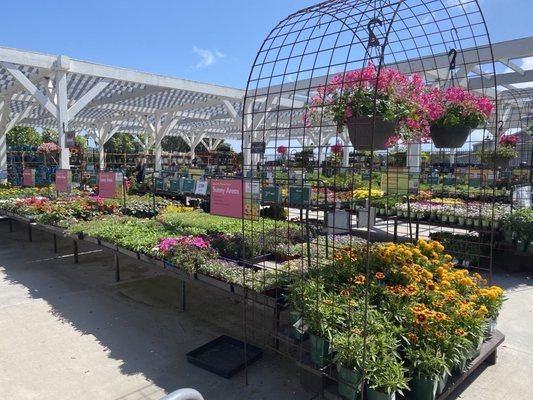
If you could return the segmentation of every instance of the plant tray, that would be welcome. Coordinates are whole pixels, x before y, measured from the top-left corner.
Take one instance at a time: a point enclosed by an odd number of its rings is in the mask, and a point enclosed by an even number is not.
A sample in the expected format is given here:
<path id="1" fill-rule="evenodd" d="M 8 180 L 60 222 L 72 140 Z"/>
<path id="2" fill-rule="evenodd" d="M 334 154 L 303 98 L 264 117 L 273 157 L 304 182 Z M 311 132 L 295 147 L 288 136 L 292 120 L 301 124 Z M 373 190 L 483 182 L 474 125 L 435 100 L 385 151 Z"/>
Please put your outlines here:
<path id="1" fill-rule="evenodd" d="M 245 364 L 244 355 L 244 343 L 229 336 L 223 335 L 216 339 L 186 354 L 188 362 L 223 377 L 228 379 L 244 368 Z M 246 348 L 246 364 L 249 365 L 261 358 L 263 354 L 263 349 L 247 343 Z"/>

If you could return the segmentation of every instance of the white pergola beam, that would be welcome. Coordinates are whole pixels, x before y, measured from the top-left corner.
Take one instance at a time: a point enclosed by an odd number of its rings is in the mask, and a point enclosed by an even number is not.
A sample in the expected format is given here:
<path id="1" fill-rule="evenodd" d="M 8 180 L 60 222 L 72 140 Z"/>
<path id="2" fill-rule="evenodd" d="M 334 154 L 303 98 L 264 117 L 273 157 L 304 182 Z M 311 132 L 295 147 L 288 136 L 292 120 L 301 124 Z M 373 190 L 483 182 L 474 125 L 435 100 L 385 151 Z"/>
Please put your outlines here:
<path id="1" fill-rule="evenodd" d="M 26 90 L 51 114 L 55 116 L 57 112 L 57 108 L 50 98 L 39 90 L 22 71 L 19 70 L 17 66 L 11 63 L 5 62 L 0 62 L 0 65 L 8 71 L 19 83 L 22 87 Z"/>
<path id="2" fill-rule="evenodd" d="M 97 96 L 110 84 L 111 80 L 105 79 L 97 83 L 68 109 L 68 119 L 71 120 L 84 108 Z"/>

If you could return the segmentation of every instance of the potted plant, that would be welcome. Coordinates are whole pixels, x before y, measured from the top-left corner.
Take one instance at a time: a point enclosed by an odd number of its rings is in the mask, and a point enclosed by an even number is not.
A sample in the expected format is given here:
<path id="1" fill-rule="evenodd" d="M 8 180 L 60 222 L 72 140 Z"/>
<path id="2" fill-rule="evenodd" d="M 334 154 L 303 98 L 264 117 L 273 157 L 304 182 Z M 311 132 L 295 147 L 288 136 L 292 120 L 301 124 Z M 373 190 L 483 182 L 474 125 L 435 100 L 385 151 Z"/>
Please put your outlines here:
<path id="1" fill-rule="evenodd" d="M 397 392 L 403 395 L 403 390 L 408 389 L 407 380 L 405 376 L 406 370 L 403 366 L 400 359 L 394 355 L 390 354 L 383 354 L 381 357 L 371 358 L 366 366 L 366 395 L 368 400 L 395 400 Z"/>
<path id="2" fill-rule="evenodd" d="M 410 371 L 413 375 L 409 385 L 412 400 L 434 400 L 436 396 L 439 381 L 442 377 L 443 371 L 446 371 L 446 361 L 444 356 L 436 344 L 432 343 L 415 343 L 405 348 L 405 357 Z"/>
<path id="3" fill-rule="evenodd" d="M 477 96 L 459 87 L 451 87 L 447 89 L 442 89 L 435 87 L 426 91 L 422 98 L 423 103 L 427 105 L 430 121 L 430 136 L 436 148 L 459 148 L 463 146 L 472 130 L 485 123 L 491 115 L 493 107 L 491 100 L 483 96 Z"/>
<path id="4" fill-rule="evenodd" d="M 489 146 L 490 147 L 478 152 L 478 156 L 481 162 L 491 168 L 493 167 L 498 168 L 506 168 L 511 160 L 519 156 L 515 149 L 518 141 L 518 135 L 505 135 L 501 137 L 495 150 Z"/>
<path id="5" fill-rule="evenodd" d="M 420 75 L 416 74 L 409 77 L 394 69 L 388 68 L 376 68 L 372 62 L 365 68 L 334 76 L 329 83 L 318 88 L 304 116 L 304 124 L 311 127 L 313 121 L 320 124 L 324 116 L 337 124 L 337 131 L 342 132 L 345 126 L 348 130 L 351 142 L 355 149 L 364 151 L 386 149 L 401 139 L 405 141 L 415 140 L 419 141 L 429 134 L 429 126 L 422 106 L 419 100 L 425 85 Z"/>
<path id="6" fill-rule="evenodd" d="M 355 400 L 359 397 L 361 381 L 362 376 L 361 371 L 363 352 L 363 337 L 359 329 L 353 328 L 351 330 L 343 331 L 337 333 L 333 336 L 332 343 L 335 350 L 334 362 L 337 366 L 338 376 L 338 391 L 340 395 L 346 399 Z"/>
<path id="7" fill-rule="evenodd" d="M 517 250 L 525 252 L 533 251 L 531 243 L 533 239 L 533 210 L 524 208 L 514 211 L 506 220 L 506 224 L 515 235 L 517 240 L 516 244 L 517 246 Z"/>

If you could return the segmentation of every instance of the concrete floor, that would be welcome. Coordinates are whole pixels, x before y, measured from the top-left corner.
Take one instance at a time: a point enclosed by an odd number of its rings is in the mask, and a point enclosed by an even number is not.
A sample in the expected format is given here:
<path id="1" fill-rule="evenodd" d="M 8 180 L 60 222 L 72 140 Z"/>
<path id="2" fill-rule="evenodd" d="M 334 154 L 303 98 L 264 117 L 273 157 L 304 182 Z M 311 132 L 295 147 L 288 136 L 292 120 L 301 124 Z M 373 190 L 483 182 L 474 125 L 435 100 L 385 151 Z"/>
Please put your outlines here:
<path id="1" fill-rule="evenodd" d="M 138 280 L 143 288 L 136 296 L 135 285 L 114 285 L 113 255 L 97 250 L 86 242 L 80 245 L 80 264 L 74 264 L 70 241 L 60 240 L 59 255 L 53 254 L 51 236 L 47 233 L 33 233 L 34 243 L 28 243 L 26 230 L 20 224 L 15 224 L 15 232 L 9 234 L 7 222 L 0 222 L 0 400 L 105 399 L 158 399 L 166 393 L 181 387 L 193 387 L 202 392 L 206 399 L 314 399 L 315 395 L 301 389 L 292 363 L 267 352 L 262 360 L 249 368 L 249 385 L 245 384 L 243 372 L 228 380 L 186 363 L 185 353 L 222 334 L 237 335 L 242 326 L 242 307 L 214 290 L 189 288 L 187 313 L 177 310 L 178 297 L 168 305 L 173 289 L 160 290 L 162 300 L 146 293 L 146 279 L 154 275 L 148 267 L 125 257 L 121 259 L 123 280 Z M 506 289 L 509 298 L 501 314 L 499 328 L 508 337 L 500 350 L 498 364 L 483 369 L 458 396 L 462 399 L 513 400 L 533 398 L 533 334 L 533 282 L 525 275 L 496 274 L 496 281 Z"/>

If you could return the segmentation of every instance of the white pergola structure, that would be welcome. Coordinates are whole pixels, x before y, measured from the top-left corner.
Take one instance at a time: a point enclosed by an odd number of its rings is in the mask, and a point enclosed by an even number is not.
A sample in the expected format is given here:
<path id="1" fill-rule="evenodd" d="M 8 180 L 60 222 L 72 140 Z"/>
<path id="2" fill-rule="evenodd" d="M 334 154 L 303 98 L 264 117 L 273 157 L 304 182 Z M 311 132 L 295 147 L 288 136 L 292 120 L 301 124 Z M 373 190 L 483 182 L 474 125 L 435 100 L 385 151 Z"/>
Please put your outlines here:
<path id="1" fill-rule="evenodd" d="M 104 144 L 117 132 L 128 132 L 140 141 L 145 150 L 154 147 L 156 171 L 161 169 L 161 140 L 167 135 L 180 135 L 191 147 L 192 154 L 197 144 L 202 143 L 210 150 L 216 148 L 221 139 L 241 138 L 241 124 L 239 111 L 242 106 L 243 90 L 113 67 L 72 59 L 66 56 L 57 56 L 0 47 L 0 170 L 7 170 L 6 143 L 6 132 L 16 125 L 56 129 L 59 134 L 59 142 L 61 149 L 60 167 L 68 169 L 70 165 L 66 137 L 66 131 L 86 131 L 100 147 L 100 166 L 105 167 Z"/>
<path id="2" fill-rule="evenodd" d="M 65 56 L 57 56 L 0 47 L 0 171 L 7 169 L 6 132 L 16 125 L 58 129 L 61 149 L 61 168 L 69 168 L 69 151 L 66 145 L 66 131 L 86 131 L 100 147 L 100 167 L 105 168 L 104 144 L 117 132 L 129 133 L 140 142 L 145 151 L 154 147 L 156 171 L 161 169 L 161 141 L 167 135 L 181 136 L 191 148 L 192 157 L 197 144 L 202 143 L 210 150 L 215 149 L 221 140 L 244 139 L 245 166 L 255 164 L 249 150 L 251 141 L 261 140 L 267 143 L 275 138 L 296 140 L 303 146 L 304 128 L 302 122 L 303 110 L 309 94 L 309 88 L 324 82 L 322 77 L 285 83 L 265 89 L 255 88 L 254 114 L 260 118 L 253 121 L 242 112 L 244 90 L 197 82 L 76 60 Z M 464 50 L 460 64 L 468 66 L 468 71 L 460 71 L 462 78 L 460 84 L 471 89 L 493 87 L 493 94 L 500 96 L 499 120 L 514 115 L 508 110 L 530 99 L 530 91 L 518 91 L 517 86 L 533 86 L 533 68 L 523 68 L 524 60 L 533 56 L 533 36 L 493 44 L 493 54 L 499 65 L 495 86 L 494 78 L 481 73 L 484 66 L 475 62 L 486 58 Z M 427 75 L 437 79 L 446 76 L 447 71 L 437 68 L 431 71 L 431 65 L 442 65 L 436 62 L 442 57 L 443 65 L 448 58 L 447 53 L 398 63 L 392 67 L 407 71 L 416 63 L 421 63 Z M 307 143 L 325 150 L 336 135 L 335 130 L 317 132 L 308 129 L 304 132 Z M 348 166 L 350 145 L 348 136 L 344 133 L 338 137 L 345 145 L 343 165 Z M 505 91 L 511 91 L 513 96 L 504 96 Z M 527 98 L 516 101 L 523 93 Z M 291 92 L 290 97 L 282 93 Z"/>

